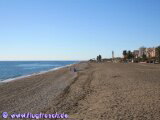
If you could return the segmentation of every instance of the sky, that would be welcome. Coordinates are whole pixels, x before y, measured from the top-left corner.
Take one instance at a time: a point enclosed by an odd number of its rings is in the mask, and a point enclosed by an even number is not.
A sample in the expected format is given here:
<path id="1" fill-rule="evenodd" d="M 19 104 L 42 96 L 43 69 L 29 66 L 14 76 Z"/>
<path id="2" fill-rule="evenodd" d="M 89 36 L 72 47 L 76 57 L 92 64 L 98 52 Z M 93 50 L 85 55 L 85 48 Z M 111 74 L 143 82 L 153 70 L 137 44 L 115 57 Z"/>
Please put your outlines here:
<path id="1" fill-rule="evenodd" d="M 132 50 L 137 49 L 142 46 L 148 47 L 152 47 L 160 45 L 160 0 L 0 0 L 0 60 L 87 60 L 93 58 L 100 54 L 101 54 L 103 58 L 107 58 L 111 57 L 113 49 L 115 56 L 122 56 L 122 50 Z"/>

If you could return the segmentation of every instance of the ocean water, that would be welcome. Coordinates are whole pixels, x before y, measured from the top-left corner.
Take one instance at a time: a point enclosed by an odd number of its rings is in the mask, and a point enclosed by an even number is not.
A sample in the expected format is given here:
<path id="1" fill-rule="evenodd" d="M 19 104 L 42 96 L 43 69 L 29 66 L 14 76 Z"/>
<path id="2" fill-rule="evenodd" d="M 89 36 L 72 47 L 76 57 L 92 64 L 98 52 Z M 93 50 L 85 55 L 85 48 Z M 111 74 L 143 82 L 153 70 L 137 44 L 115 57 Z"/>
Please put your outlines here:
<path id="1" fill-rule="evenodd" d="M 49 70 L 58 68 L 63 67 L 67 65 L 74 64 L 74 63 L 78 63 L 78 61 L 0 61 L 0 81 L 4 81 L 8 79 L 16 78 L 18 77 L 30 75 L 36 73 L 34 74 L 39 73 L 44 71 L 48 71 Z"/>

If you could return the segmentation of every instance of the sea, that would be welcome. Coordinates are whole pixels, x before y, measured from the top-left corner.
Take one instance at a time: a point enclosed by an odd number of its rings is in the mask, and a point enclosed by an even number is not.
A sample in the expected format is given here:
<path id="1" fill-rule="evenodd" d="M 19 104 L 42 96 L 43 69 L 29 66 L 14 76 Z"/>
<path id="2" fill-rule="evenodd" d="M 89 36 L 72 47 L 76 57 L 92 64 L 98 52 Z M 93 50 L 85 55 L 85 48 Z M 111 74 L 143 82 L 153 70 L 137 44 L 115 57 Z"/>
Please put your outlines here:
<path id="1" fill-rule="evenodd" d="M 63 67 L 68 66 L 72 64 L 78 63 L 78 61 L 0 61 L 0 82 L 3 82 L 13 80 L 17 78 L 19 78 L 29 76 L 36 74 L 38 74 L 52 70 L 55 70 Z"/>

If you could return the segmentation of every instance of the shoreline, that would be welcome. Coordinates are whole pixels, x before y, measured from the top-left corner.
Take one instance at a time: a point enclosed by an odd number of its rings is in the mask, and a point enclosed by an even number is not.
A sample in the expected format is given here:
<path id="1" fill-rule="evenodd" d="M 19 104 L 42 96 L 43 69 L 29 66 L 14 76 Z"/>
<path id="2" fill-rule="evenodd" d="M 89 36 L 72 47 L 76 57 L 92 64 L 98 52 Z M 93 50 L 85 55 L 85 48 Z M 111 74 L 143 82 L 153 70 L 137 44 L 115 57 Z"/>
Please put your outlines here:
<path id="1" fill-rule="evenodd" d="M 10 78 L 0 81 L 0 84 L 5 83 L 6 83 L 19 80 L 25 78 L 30 78 L 30 77 L 43 74 L 54 71 L 64 68 L 69 67 L 76 64 L 79 64 L 80 62 L 76 63 L 75 63 L 63 66 L 59 67 L 57 67 L 44 71 L 36 72 L 31 74 L 19 76 L 14 78 Z"/>
<path id="2" fill-rule="evenodd" d="M 31 113 L 35 114 L 40 113 L 48 114 L 59 113 L 63 113 L 68 114 L 70 119 L 85 120 L 97 120 L 98 117 L 101 120 L 122 119 L 126 120 L 131 119 L 143 119 L 147 120 L 156 119 L 160 118 L 159 110 L 160 108 L 160 98 L 159 94 L 160 88 L 160 80 L 159 82 L 160 74 L 160 65 L 156 66 L 151 64 L 146 65 L 138 64 L 107 63 L 96 63 L 82 62 L 75 65 L 77 72 L 70 71 L 69 67 L 67 67 L 35 76 L 30 77 L 19 80 L 13 82 L 9 82 L 6 84 L 0 85 L 0 112 L 8 112 L 9 114 L 16 113 Z"/>
<path id="3" fill-rule="evenodd" d="M 87 65 L 86 63 L 77 63 L 75 64 L 68 65 L 61 68 L 57 68 L 57 70 L 51 70 L 47 72 L 40 74 L 31 76 L 26 78 L 22 78 L 18 80 L 17 79 L 11 82 L 7 82 L 3 84 L 0 84 L 0 98 L 1 96 L 0 103 L 0 112 L 4 112 L 5 111 L 9 113 L 15 113 L 13 112 L 21 113 L 25 113 L 29 112 L 32 113 L 36 113 L 43 112 L 45 109 L 50 107 L 55 99 L 69 87 L 75 80 L 78 74 L 77 72 L 70 71 L 69 65 L 70 66 L 74 66 L 79 70 L 84 70 Z"/>

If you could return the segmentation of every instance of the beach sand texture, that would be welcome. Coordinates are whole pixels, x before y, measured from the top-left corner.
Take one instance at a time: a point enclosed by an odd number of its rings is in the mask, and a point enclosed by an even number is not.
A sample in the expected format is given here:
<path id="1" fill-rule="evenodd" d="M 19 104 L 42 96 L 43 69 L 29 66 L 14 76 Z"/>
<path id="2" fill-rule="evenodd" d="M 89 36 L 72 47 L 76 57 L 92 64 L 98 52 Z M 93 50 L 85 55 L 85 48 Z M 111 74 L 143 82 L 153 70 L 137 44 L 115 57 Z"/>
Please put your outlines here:
<path id="1" fill-rule="evenodd" d="M 39 112 L 52 114 L 56 112 L 60 113 L 64 113 L 68 114 L 70 118 L 74 118 L 76 120 L 160 120 L 160 65 L 146 64 L 140 64 L 106 63 L 81 63 L 76 65 L 75 65 L 78 71 L 76 72 L 71 72 L 69 67 L 63 68 L 55 71 L 51 71 L 47 73 L 26 78 L 19 80 L 6 83 L 0 85 L 0 112 L 5 112 L 14 113 L 12 112 L 21 113 L 27 112 L 34 113 L 39 113 Z"/>

